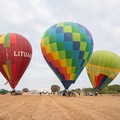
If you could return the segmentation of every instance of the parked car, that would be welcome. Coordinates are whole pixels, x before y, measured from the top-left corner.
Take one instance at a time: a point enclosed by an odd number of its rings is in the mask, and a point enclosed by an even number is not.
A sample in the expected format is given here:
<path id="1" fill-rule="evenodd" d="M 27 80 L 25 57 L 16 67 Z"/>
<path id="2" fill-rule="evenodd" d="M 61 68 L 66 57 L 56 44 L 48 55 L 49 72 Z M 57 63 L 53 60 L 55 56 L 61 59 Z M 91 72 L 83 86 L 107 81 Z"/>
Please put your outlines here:
<path id="1" fill-rule="evenodd" d="M 22 92 L 19 90 L 13 90 L 12 92 L 11 90 L 11 95 L 22 95 Z"/>
<path id="2" fill-rule="evenodd" d="M 8 91 L 4 89 L 0 89 L 0 94 L 3 94 L 1 95 L 6 94 L 8 93 Z"/>

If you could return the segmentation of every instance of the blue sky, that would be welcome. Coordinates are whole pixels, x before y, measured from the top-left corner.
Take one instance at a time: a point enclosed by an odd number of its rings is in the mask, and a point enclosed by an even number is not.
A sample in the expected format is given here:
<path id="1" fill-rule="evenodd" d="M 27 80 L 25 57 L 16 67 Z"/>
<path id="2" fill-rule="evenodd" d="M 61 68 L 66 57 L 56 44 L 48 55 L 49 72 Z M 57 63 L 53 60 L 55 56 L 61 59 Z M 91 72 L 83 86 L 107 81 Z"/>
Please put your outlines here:
<path id="1" fill-rule="evenodd" d="M 110 50 L 120 55 L 120 6 L 120 1 L 118 0 L 76 0 L 39 0 L 0 0 L 0 34 L 11 32 L 19 33 L 25 37 L 29 40 L 32 46 L 33 51 L 33 55 L 30 63 L 27 69 L 16 88 L 17 89 L 21 89 L 25 87 L 32 89 L 50 88 L 52 84 L 58 84 L 63 90 L 63 87 L 60 81 L 49 67 L 43 58 L 42 53 L 40 47 L 40 42 L 43 34 L 48 28 L 57 23 L 66 21 L 75 22 L 84 25 L 91 33 L 93 38 L 94 44 L 94 50 Z M 70 89 L 88 87 L 92 87 L 87 75 L 85 68 L 78 78 L 75 84 L 71 85 Z M 10 84 L 4 85 L 6 81 L 4 77 L 0 73 L 0 88 L 11 89 L 9 85 Z M 120 75 L 118 75 L 111 84 L 120 84 Z"/>

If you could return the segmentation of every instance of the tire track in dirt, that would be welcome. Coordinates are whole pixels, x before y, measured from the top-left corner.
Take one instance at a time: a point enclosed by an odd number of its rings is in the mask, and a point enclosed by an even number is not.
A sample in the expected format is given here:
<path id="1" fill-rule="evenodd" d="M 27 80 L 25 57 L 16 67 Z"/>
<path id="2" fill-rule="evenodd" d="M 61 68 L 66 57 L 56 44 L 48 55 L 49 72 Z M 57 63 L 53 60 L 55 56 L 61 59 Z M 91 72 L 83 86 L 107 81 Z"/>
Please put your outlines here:
<path id="1" fill-rule="evenodd" d="M 102 102 L 103 106 L 101 108 L 99 103 L 98 105 L 99 98 L 95 99 L 97 98 L 91 98 L 91 101 L 89 97 L 87 104 L 85 99 L 85 97 L 81 99 L 82 98 L 73 98 L 65 97 L 64 100 L 62 96 L 62 98 L 54 97 L 54 99 L 53 97 L 54 101 L 58 101 L 56 102 L 65 109 L 65 111 L 69 113 L 73 119 L 77 120 L 85 120 L 89 118 L 89 119 L 106 120 L 118 119 L 120 116 L 118 110 L 115 114 L 114 111 L 113 107 L 116 107 L 114 106 L 112 104 L 110 105 L 105 104 L 109 101 L 107 99 L 104 105 Z M 78 119 L 74 118 L 74 116 L 78 116 L 78 118 L 76 118 Z M 110 114 L 114 114 L 112 116 L 112 118 Z"/>
<path id="2" fill-rule="evenodd" d="M 119 120 L 120 116 L 120 102 L 119 97 L 108 97 L 110 96 L 104 97 L 106 96 L 98 97 L 87 97 L 83 96 L 79 97 L 65 97 L 61 96 L 45 95 L 40 96 L 38 95 L 31 95 L 13 96 L 7 95 L 5 96 L 0 96 L 1 100 L 0 101 L 0 120 L 89 120 Z"/>
<path id="3" fill-rule="evenodd" d="M 48 103 L 47 101 L 49 108 L 49 113 L 53 113 L 52 114 L 48 114 L 49 117 L 50 115 L 50 120 L 59 120 L 57 119 L 62 120 L 71 120 L 71 118 L 69 114 L 67 113 L 63 107 L 64 106 L 60 106 L 60 104 L 55 100 L 57 99 L 52 99 L 55 97 L 53 96 L 48 96 L 49 98 L 48 97 L 49 101 Z"/>
<path id="4" fill-rule="evenodd" d="M 16 116 L 18 111 L 20 111 L 20 109 L 22 109 L 28 101 L 29 100 L 26 96 L 22 97 L 24 96 L 11 96 L 13 97 L 9 96 L 9 101 L 8 102 L 4 104 L 4 101 L 2 106 L 1 104 L 0 107 L 1 108 L 3 109 L 0 109 L 1 113 L 0 111 L 0 119 L 4 118 L 5 119 L 6 117 L 7 120 L 11 118 L 12 116 Z"/>
<path id="5" fill-rule="evenodd" d="M 28 96 L 27 98 L 26 96 L 25 102 L 24 100 L 23 104 L 20 105 L 19 108 L 17 106 L 15 109 L 15 113 L 11 115 L 11 114 L 8 116 L 9 120 L 35 120 L 37 119 L 33 117 L 34 114 L 36 110 L 37 106 L 36 96 Z M 13 109 L 11 112 L 12 114 L 14 111 Z"/>
<path id="6" fill-rule="evenodd" d="M 86 109 L 84 109 L 78 106 L 80 105 L 75 103 L 77 102 L 75 101 L 76 99 L 75 98 L 67 97 L 61 97 L 63 96 L 59 97 L 61 98 L 53 97 L 53 101 L 56 101 L 56 104 L 60 104 L 58 105 L 61 106 L 64 111 L 64 113 L 65 111 L 67 115 L 68 114 L 70 118 L 69 120 L 87 120 L 85 119 L 86 113 Z M 89 117 L 90 119 L 90 116 Z"/>
<path id="7" fill-rule="evenodd" d="M 16 99 L 16 98 L 11 99 L 9 98 L 10 99 L 6 101 L 0 102 L 0 113 L 4 111 L 6 111 L 6 112 L 13 107 L 14 104 L 14 106 L 18 105 L 18 100 L 19 102 L 20 98 Z M 6 108 L 7 108 L 7 109 L 6 110 Z"/>
<path id="8" fill-rule="evenodd" d="M 34 120 L 69 120 L 70 118 L 68 114 L 67 116 L 65 112 L 64 114 L 62 107 L 57 104 L 56 103 L 50 96 L 46 96 L 42 95 L 44 96 L 39 96 L 36 101 L 37 102 L 37 106 L 35 111 L 34 112 L 33 118 L 37 118 Z"/>

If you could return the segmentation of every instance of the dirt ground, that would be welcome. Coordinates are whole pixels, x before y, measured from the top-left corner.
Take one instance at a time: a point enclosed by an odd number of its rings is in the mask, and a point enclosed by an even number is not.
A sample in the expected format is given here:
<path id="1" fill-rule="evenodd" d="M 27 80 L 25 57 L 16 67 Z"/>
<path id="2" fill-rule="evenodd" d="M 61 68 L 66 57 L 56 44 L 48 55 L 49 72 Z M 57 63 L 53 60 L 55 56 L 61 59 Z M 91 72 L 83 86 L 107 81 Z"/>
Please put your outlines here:
<path id="1" fill-rule="evenodd" d="M 43 96 L 37 95 L 24 95 L 18 96 L 4 95 L 0 95 L 0 120 L 120 120 L 120 96 L 92 96 L 68 97 L 53 95 L 41 95 Z"/>

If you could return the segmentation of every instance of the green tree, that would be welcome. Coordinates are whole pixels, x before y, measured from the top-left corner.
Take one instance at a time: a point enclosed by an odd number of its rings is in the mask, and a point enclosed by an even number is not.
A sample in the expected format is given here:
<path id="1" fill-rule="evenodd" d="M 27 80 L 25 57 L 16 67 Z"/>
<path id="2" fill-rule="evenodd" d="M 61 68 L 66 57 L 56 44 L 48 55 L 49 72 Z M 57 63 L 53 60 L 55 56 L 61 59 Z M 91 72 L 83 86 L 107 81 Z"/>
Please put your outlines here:
<path id="1" fill-rule="evenodd" d="M 82 91 L 80 90 L 82 89 L 79 88 L 75 89 L 76 94 L 77 93 L 80 93 Z"/>
<path id="2" fill-rule="evenodd" d="M 25 92 L 29 92 L 29 89 L 27 88 L 23 88 L 22 91 Z"/>
<path id="3" fill-rule="evenodd" d="M 113 91 L 120 92 L 120 85 L 114 84 L 116 85 L 112 85 L 108 86 L 109 90 Z"/>
<path id="4" fill-rule="evenodd" d="M 56 93 L 54 92 L 59 92 L 60 91 L 60 87 L 57 85 L 52 85 L 51 88 L 51 92 Z"/>

